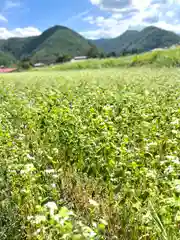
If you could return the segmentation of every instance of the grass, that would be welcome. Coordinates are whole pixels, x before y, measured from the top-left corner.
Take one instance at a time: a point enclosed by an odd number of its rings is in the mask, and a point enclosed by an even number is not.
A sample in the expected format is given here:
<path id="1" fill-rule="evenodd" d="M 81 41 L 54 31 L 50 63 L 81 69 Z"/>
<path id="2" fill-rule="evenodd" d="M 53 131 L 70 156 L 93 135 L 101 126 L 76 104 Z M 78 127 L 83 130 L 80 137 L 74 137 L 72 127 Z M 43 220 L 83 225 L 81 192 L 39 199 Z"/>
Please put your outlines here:
<path id="1" fill-rule="evenodd" d="M 179 67 L 180 65 L 180 48 L 175 48 L 177 49 L 167 49 L 163 51 L 157 51 L 144 53 L 142 54 L 123 57 L 116 58 L 98 59 L 91 59 L 89 60 L 70 63 L 60 64 L 48 67 L 43 68 L 44 71 L 48 71 L 71 70 L 95 69 L 114 68 L 119 68 L 139 66 L 156 67 L 154 68 L 160 67 L 158 68 L 165 67 Z M 33 69 L 33 71 L 42 71 L 42 67 L 41 69 Z"/>
<path id="2" fill-rule="evenodd" d="M 179 170 L 180 162 L 180 113 L 179 109 L 180 99 L 180 70 L 171 68 L 156 69 L 152 68 L 143 68 L 119 69 L 112 69 L 60 72 L 56 71 L 17 73 L 0 76 L 0 149 L 0 239 L 4 240 L 19 239 L 120 239 L 145 240 L 170 239 L 175 240 L 180 239 L 179 225 L 180 221 L 180 174 Z"/>
<path id="3" fill-rule="evenodd" d="M 129 63 L 132 58 L 132 56 L 125 56 L 127 57 L 115 58 L 97 59 L 93 59 L 85 60 L 74 62 L 70 62 L 62 64 L 58 64 L 56 65 L 43 68 L 43 71 L 49 71 L 55 70 L 53 71 L 66 70 L 74 70 L 93 69 L 97 69 L 117 67 L 126 67 Z M 32 71 L 42 71 L 42 68 L 35 68 L 37 69 L 32 69 Z"/>

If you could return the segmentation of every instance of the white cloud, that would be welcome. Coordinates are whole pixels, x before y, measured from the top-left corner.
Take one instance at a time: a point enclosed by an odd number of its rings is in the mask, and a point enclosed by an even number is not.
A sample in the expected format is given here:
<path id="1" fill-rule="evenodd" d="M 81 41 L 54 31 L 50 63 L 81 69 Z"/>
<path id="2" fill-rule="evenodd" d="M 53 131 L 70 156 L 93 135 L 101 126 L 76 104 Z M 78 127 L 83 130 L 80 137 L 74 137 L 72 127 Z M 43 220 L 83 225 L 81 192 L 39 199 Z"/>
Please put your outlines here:
<path id="1" fill-rule="evenodd" d="M 0 16 L 0 23 L 1 21 L 4 22 L 8 22 L 8 21 L 1 13 Z"/>
<path id="2" fill-rule="evenodd" d="M 160 21 L 154 25 L 160 28 L 166 29 L 166 30 L 175 32 L 179 34 L 180 34 L 180 23 L 179 22 L 175 25 L 168 24 L 167 22 L 163 21 Z"/>
<path id="3" fill-rule="evenodd" d="M 62 24 L 62 25 L 66 25 L 72 22 L 73 21 L 80 19 L 90 13 L 92 9 L 90 9 L 85 11 L 75 14 L 77 15 L 74 15 L 69 18 L 63 23 Z"/>
<path id="4" fill-rule="evenodd" d="M 88 17 L 84 17 L 83 20 L 88 22 L 92 24 L 94 23 L 93 20 L 93 16 L 86 16 Z"/>
<path id="5" fill-rule="evenodd" d="M 37 36 L 41 34 L 40 30 L 36 29 L 38 28 L 31 27 L 27 27 L 25 28 L 18 28 L 11 30 L 6 29 L 8 28 L 0 28 L 0 39 L 6 39 L 16 37 L 21 37 L 19 38 L 33 36 Z"/>
<path id="6" fill-rule="evenodd" d="M 80 33 L 80 34 L 89 39 L 93 39 L 106 38 L 116 37 L 117 35 L 117 28 L 113 29 L 110 31 L 107 30 L 102 28 L 100 28 L 96 30 L 85 31 Z M 119 29 L 122 31 L 120 32 L 124 32 L 126 29 L 126 28 L 123 24 L 119 26 Z"/>
<path id="7" fill-rule="evenodd" d="M 130 0 L 90 0 L 92 4 L 97 6 L 101 8 L 102 9 L 109 10 L 113 10 L 111 11 L 116 10 L 114 11 L 119 10 L 122 8 L 128 7 L 133 4 L 131 2 Z"/>
<path id="8" fill-rule="evenodd" d="M 10 0 L 7 0 L 5 3 L 4 9 L 2 10 L 6 11 L 12 8 L 20 7 L 21 3 L 20 5 L 20 2 L 15 1 L 13 0 L 14 1 Z"/>
<path id="9" fill-rule="evenodd" d="M 83 19 L 93 25 L 96 29 L 92 31 L 87 31 L 82 34 L 91 38 L 108 37 L 114 37 L 119 35 L 129 28 L 132 29 L 136 29 L 136 25 L 138 30 L 146 26 L 153 25 L 159 27 L 179 33 L 180 33 L 180 0 L 89 0 L 92 4 L 97 6 L 102 11 L 102 15 L 98 17 L 94 17 Z M 106 11 L 111 13 L 111 17 L 103 17 L 103 12 Z"/>
<path id="10" fill-rule="evenodd" d="M 0 21 L 7 22 L 8 22 L 8 19 L 4 16 L 13 8 L 20 7 L 21 5 L 21 3 L 15 0 L 6 0 L 4 4 L 4 6 L 3 4 L 1 9 L 0 7 Z"/>

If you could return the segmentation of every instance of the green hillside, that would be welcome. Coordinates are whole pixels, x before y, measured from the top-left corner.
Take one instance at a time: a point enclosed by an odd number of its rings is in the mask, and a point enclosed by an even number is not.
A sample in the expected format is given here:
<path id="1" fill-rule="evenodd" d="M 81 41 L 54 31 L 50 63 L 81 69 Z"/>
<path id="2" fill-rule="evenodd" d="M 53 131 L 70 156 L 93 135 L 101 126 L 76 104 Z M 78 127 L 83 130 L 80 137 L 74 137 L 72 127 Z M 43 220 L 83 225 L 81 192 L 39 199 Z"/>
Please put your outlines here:
<path id="1" fill-rule="evenodd" d="M 174 67 L 180 67 L 180 47 L 176 47 L 175 49 L 155 50 L 139 54 L 124 56 L 119 57 L 115 58 L 95 59 L 89 59 L 85 61 L 75 62 L 70 62 L 63 64 L 59 64 L 38 69 L 32 69 L 32 71 L 60 71 L 65 70 L 65 71 L 69 70 L 96 69 L 117 68 L 128 68 L 140 66 L 150 66 L 151 68 Z"/>
<path id="2" fill-rule="evenodd" d="M 91 43 L 79 34 L 70 29 L 66 27 L 60 26 L 55 26 L 44 31 L 40 36 L 35 37 L 23 38 L 13 38 L 6 40 L 0 40 L 0 48 L 1 52 L 11 54 L 13 59 L 19 60 L 22 58 L 27 56 L 31 58 L 32 62 L 42 61 L 48 63 L 55 61 L 59 55 L 63 54 L 67 54 L 73 56 L 82 55 L 86 55 L 92 46 L 92 43 Z M 12 61 L 10 59 L 9 63 Z"/>
<path id="3" fill-rule="evenodd" d="M 137 38 L 134 42 L 132 41 L 130 45 L 129 45 L 127 49 L 130 51 L 133 49 L 137 49 L 139 51 L 147 51 L 156 48 L 162 48 L 171 46 L 174 44 L 180 43 L 180 36 L 172 32 L 157 28 L 158 27 L 147 27 L 139 33 Z"/>
<path id="4" fill-rule="evenodd" d="M 109 39 L 101 39 L 93 40 L 92 42 L 99 48 L 103 50 L 108 53 L 110 52 L 114 52 L 118 53 L 122 51 L 122 50 L 127 48 L 131 42 L 135 40 L 136 39 L 139 32 L 138 31 L 128 30 L 126 32 L 119 36 L 115 38 Z"/>
<path id="5" fill-rule="evenodd" d="M 32 41 L 35 38 L 33 37 L 30 37 L 26 38 L 12 38 L 5 40 L 1 43 L 0 44 L 1 51 L 10 53 L 11 54 L 17 59 L 20 59 L 26 52 L 26 48 L 28 43 Z"/>
<path id="6" fill-rule="evenodd" d="M 180 43 L 180 36 L 172 32 L 161 29 L 156 27 L 151 26 L 146 28 L 139 32 L 130 30 L 127 31 L 120 36 L 115 38 L 110 39 L 106 39 L 92 40 L 92 43 L 96 44 L 99 48 L 101 48 L 106 52 L 116 52 L 117 54 L 121 54 L 122 52 L 137 53 L 143 52 L 151 50 L 155 48 L 161 48 L 168 47 L 174 44 Z"/>
<path id="7" fill-rule="evenodd" d="M 79 34 L 72 30 L 66 27 L 60 26 L 55 26 L 44 31 L 40 36 L 35 37 L 21 38 L 13 38 L 6 40 L 0 40 L 0 55 L 1 65 L 9 65 L 22 59 L 26 57 L 30 58 L 33 63 L 38 62 L 50 63 L 55 62 L 58 56 L 63 55 L 72 55 L 70 56 L 86 55 L 92 47 L 94 47 L 95 52 L 101 51 L 110 52 L 115 52 L 119 55 L 145 52 L 151 50 L 155 48 L 161 48 L 168 47 L 174 44 L 180 43 L 180 36 L 172 32 L 157 28 L 158 27 L 148 27 L 140 32 L 131 30 L 126 31 L 125 33 L 118 37 L 111 39 L 88 40 Z"/>
<path id="8" fill-rule="evenodd" d="M 10 65 L 9 66 L 15 63 L 16 63 L 17 60 L 14 58 L 14 56 L 9 53 L 0 52 L 0 67 L 2 65 L 6 66 Z"/>
<path id="9" fill-rule="evenodd" d="M 34 40 L 33 45 L 36 40 L 41 42 L 34 48 L 34 49 L 32 53 L 32 60 L 36 62 L 37 61 L 44 61 L 48 60 L 49 56 L 50 56 L 52 60 L 55 60 L 59 54 L 67 54 L 72 56 L 85 55 L 86 55 L 88 51 L 91 47 L 90 43 L 83 37 L 77 33 L 65 27 L 62 27 L 56 26 L 44 32 L 41 36 Z M 53 31 L 53 35 L 49 33 Z M 32 47 L 32 41 L 30 44 L 31 44 Z"/>

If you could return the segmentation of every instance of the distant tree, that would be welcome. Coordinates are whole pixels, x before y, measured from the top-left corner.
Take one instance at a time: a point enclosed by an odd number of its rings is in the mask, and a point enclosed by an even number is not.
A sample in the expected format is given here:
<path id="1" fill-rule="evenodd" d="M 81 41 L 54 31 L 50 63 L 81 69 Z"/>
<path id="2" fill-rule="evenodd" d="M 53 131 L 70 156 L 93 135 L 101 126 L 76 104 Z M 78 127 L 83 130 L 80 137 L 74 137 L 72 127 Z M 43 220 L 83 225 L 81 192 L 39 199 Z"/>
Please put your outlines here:
<path id="1" fill-rule="evenodd" d="M 16 62 L 15 58 L 11 55 L 7 53 L 5 53 L 1 51 L 0 52 L 0 66 L 3 66 L 1 65 L 8 67 L 8 66 L 12 66 L 12 64 Z"/>
<path id="2" fill-rule="evenodd" d="M 137 54 L 138 52 L 139 51 L 135 48 L 132 48 L 131 53 L 133 54 Z"/>
<path id="3" fill-rule="evenodd" d="M 23 56 L 20 61 L 19 63 L 19 67 L 22 69 L 23 69 L 27 70 L 33 66 L 33 63 L 32 65 L 30 57 L 26 56 Z"/>
<path id="4" fill-rule="evenodd" d="M 95 58 L 99 57 L 99 53 L 96 47 L 94 46 L 90 46 L 92 47 L 88 50 L 87 55 L 89 58 Z"/>
<path id="5" fill-rule="evenodd" d="M 108 53 L 107 57 L 116 57 L 117 56 L 115 52 L 114 51 L 109 53 Z"/>
<path id="6" fill-rule="evenodd" d="M 25 70 L 27 70 L 31 68 L 31 63 L 28 61 L 21 61 L 19 65 L 19 67 Z"/>
<path id="7" fill-rule="evenodd" d="M 56 62 L 57 63 L 63 63 L 64 59 L 63 55 L 61 55 L 57 57 Z"/>
<path id="8" fill-rule="evenodd" d="M 29 56 L 24 56 L 21 58 L 21 62 L 31 62 L 31 60 Z"/>
<path id="9" fill-rule="evenodd" d="M 114 57 L 116 57 L 116 53 L 113 51 L 112 53 L 111 51 L 111 56 Z"/>
<path id="10" fill-rule="evenodd" d="M 102 51 L 99 55 L 100 58 L 102 59 L 106 57 L 106 54 L 103 52 Z"/>
<path id="11" fill-rule="evenodd" d="M 67 62 L 71 60 L 72 58 L 72 56 L 68 55 L 64 55 L 64 62 Z"/>
<path id="12" fill-rule="evenodd" d="M 57 57 L 56 62 L 57 63 L 62 63 L 70 61 L 72 58 L 70 55 L 61 55 Z"/>
<path id="13" fill-rule="evenodd" d="M 129 54 L 129 51 L 125 49 L 123 49 L 121 53 L 122 56 L 125 56 Z"/>

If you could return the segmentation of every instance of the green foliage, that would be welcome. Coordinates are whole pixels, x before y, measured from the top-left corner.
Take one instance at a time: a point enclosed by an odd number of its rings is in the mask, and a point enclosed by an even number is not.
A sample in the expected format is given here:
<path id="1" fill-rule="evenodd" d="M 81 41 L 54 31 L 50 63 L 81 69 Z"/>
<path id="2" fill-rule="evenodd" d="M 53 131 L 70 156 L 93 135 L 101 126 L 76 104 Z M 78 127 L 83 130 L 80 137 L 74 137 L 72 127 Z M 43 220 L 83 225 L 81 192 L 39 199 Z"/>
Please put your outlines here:
<path id="1" fill-rule="evenodd" d="M 0 42 L 0 50 L 6 53 L 7 53 L 11 54 L 14 58 L 19 60 L 20 58 L 24 57 L 25 54 L 26 56 L 26 48 L 29 43 L 30 42 L 35 38 L 33 37 L 29 37 L 27 38 L 11 38 L 6 40 L 2 40 L 2 42 Z"/>
<path id="2" fill-rule="evenodd" d="M 19 68 L 26 70 L 29 70 L 32 66 L 32 64 L 29 57 L 24 57 L 19 63 Z"/>
<path id="3" fill-rule="evenodd" d="M 89 58 L 97 58 L 99 55 L 99 53 L 96 47 L 94 46 L 93 46 L 88 50 L 87 55 Z"/>
<path id="4" fill-rule="evenodd" d="M 21 59 L 21 58 L 26 56 L 30 56 L 33 63 L 39 62 L 48 63 L 46 64 L 56 62 L 57 56 L 62 55 L 72 55 L 70 56 L 86 55 L 87 51 L 92 47 L 97 50 L 95 46 L 83 37 L 69 28 L 61 26 L 55 26 L 50 28 L 43 32 L 40 36 L 27 38 L 16 38 L 5 40 L 0 41 L 0 48 L 3 52 L 12 54 L 17 60 Z"/>
<path id="5" fill-rule="evenodd" d="M 50 70 L 55 70 L 55 71 L 59 70 L 82 69 L 99 69 L 104 68 L 121 67 L 125 67 L 129 66 L 130 63 L 132 58 L 131 56 L 119 58 L 109 58 L 101 59 L 101 55 L 99 59 L 90 59 L 83 61 L 72 62 L 61 65 L 57 65 L 45 68 L 43 68 L 43 70 L 52 71 Z"/>
<path id="6" fill-rule="evenodd" d="M 91 59 L 81 62 L 77 62 L 69 63 L 61 65 L 57 65 L 52 67 L 45 68 L 43 69 L 49 71 L 54 70 L 60 70 L 81 69 L 92 69 L 111 68 L 124 67 L 141 66 L 162 67 L 179 67 L 180 65 L 180 48 L 178 47 L 175 49 L 167 50 L 150 52 L 136 55 L 125 56 L 117 58 L 95 59 Z"/>
<path id="7" fill-rule="evenodd" d="M 132 30 L 129 30 L 124 33 L 118 37 L 110 39 L 107 39 L 93 40 L 92 43 L 96 44 L 97 47 L 102 49 L 106 52 L 108 53 L 113 51 L 121 55 L 139 53 L 148 51 L 155 48 L 162 48 L 170 46 L 174 44 L 176 44 L 180 43 L 180 36 L 172 32 L 168 31 L 155 27 L 148 27 L 146 28 L 140 32 Z"/>
<path id="8" fill-rule="evenodd" d="M 116 57 L 116 53 L 115 52 L 111 52 L 106 56 L 109 57 Z"/>
<path id="9" fill-rule="evenodd" d="M 68 239 L 89 239 L 94 240 L 109 239 L 144 240 L 151 239 L 176 240 L 180 239 L 179 225 L 180 221 L 179 205 L 180 195 L 180 174 L 179 170 L 180 162 L 180 116 L 179 105 L 180 73 L 175 69 L 130 68 L 132 69 L 108 69 L 88 71 L 50 72 L 35 72 L 7 75 L 1 77 L 0 91 L 1 95 L 0 114 L 1 125 L 0 130 L 0 192 L 0 240 L 19 239 L 45 240 Z"/>
<path id="10" fill-rule="evenodd" d="M 99 58 L 102 59 L 106 57 L 106 54 L 103 52 L 102 51 L 99 55 Z"/>
<path id="11" fill-rule="evenodd" d="M 0 52 L 0 67 L 1 65 L 8 66 L 9 66 L 16 62 L 15 58 L 9 54 L 7 53 Z"/>
<path id="12" fill-rule="evenodd" d="M 169 50 L 159 51 L 155 51 L 139 55 L 134 56 L 130 65 L 134 66 L 137 65 L 149 65 L 161 67 L 179 67 L 180 65 L 180 48 L 175 48 L 177 49 Z"/>
<path id="13" fill-rule="evenodd" d="M 25 70 L 27 70 L 31 68 L 31 66 L 30 62 L 24 61 L 26 62 L 21 62 L 19 66 L 21 66 L 19 67 Z"/>
<path id="14" fill-rule="evenodd" d="M 31 58 L 32 63 L 42 62 L 46 64 L 52 63 L 56 62 L 58 56 L 66 56 L 64 55 L 75 57 L 73 56 L 87 55 L 91 58 L 104 57 L 100 52 L 104 52 L 109 53 L 108 57 L 122 56 L 136 54 L 148 51 L 155 48 L 160 48 L 167 47 L 180 42 L 180 37 L 174 33 L 167 31 L 154 27 L 148 27 L 141 31 L 142 32 L 128 30 L 120 36 L 112 39 L 102 39 L 90 41 L 86 39 L 77 33 L 70 29 L 66 27 L 60 26 L 55 26 L 44 31 L 40 36 L 35 37 L 21 38 L 14 38 L 6 40 L 0 40 L 0 49 L 2 52 L 0 55 L 0 62 L 4 65 L 9 65 L 27 56 Z"/>
<path id="15" fill-rule="evenodd" d="M 56 62 L 57 63 L 63 63 L 68 62 L 73 58 L 69 55 L 61 55 L 57 57 Z"/>

